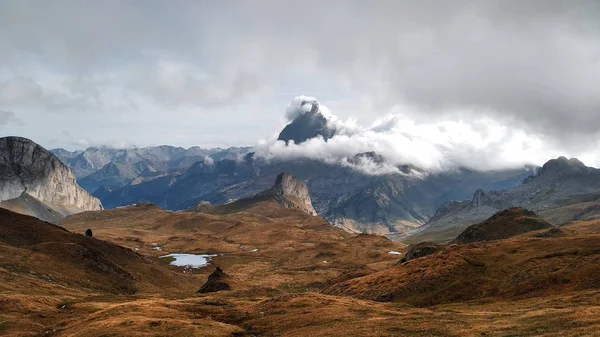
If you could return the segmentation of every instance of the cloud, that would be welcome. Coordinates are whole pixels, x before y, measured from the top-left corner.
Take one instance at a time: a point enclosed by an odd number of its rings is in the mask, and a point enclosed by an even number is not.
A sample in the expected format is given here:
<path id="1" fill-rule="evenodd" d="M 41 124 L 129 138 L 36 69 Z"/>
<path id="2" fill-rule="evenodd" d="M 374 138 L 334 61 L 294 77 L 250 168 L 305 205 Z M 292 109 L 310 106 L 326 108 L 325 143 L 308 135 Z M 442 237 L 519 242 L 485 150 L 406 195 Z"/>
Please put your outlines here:
<path id="1" fill-rule="evenodd" d="M 313 108 L 314 105 L 318 105 L 316 98 L 308 96 L 301 95 L 293 98 L 286 109 L 285 117 L 287 121 L 291 121 L 302 115 L 307 112 L 310 112 Z"/>
<path id="2" fill-rule="evenodd" d="M 0 125 L 24 125 L 23 121 L 17 117 L 13 111 L 0 110 Z"/>
<path id="3" fill-rule="evenodd" d="M 261 140 L 256 148 L 257 155 L 267 159 L 288 159 L 309 158 L 344 165 L 369 174 L 403 174 L 397 166 L 402 165 L 414 165 L 419 168 L 435 172 L 464 168 L 479 170 L 488 170 L 523 167 L 527 165 L 541 165 L 549 159 L 557 157 L 566 152 L 565 147 L 551 146 L 552 142 L 542 135 L 530 133 L 513 125 L 504 125 L 499 121 L 484 116 L 468 122 L 448 120 L 442 120 L 431 123 L 418 122 L 402 113 L 383 117 L 367 127 L 355 127 L 352 134 L 337 134 L 326 141 L 322 137 L 314 138 L 300 144 L 287 144 L 274 138 Z M 599 166 L 600 158 L 591 147 L 583 151 L 576 152 L 576 156 L 585 158 L 587 164 Z M 376 162 L 367 157 L 352 159 L 356 154 L 373 151 L 385 158 L 383 163 Z M 598 144 L 600 139 L 596 138 L 594 146 Z"/>
<path id="4" fill-rule="evenodd" d="M 0 83 L 0 104 L 4 106 L 8 106 L 28 104 L 33 101 L 37 102 L 43 100 L 43 94 L 41 86 L 32 80 L 24 77 L 15 77 Z"/>
<path id="5" fill-rule="evenodd" d="M 410 134 L 410 130 L 400 131 L 395 118 L 403 119 L 418 129 L 452 128 L 457 122 L 468 133 L 485 135 L 487 122 L 513 131 L 506 131 L 528 146 L 538 141 L 571 154 L 587 154 L 595 147 L 600 123 L 600 19 L 600 6 L 596 0 L 532 0 L 524 2 L 497 0 L 439 2 L 432 0 L 398 1 L 282 1 L 272 0 L 213 2 L 201 1 L 149 2 L 141 8 L 136 2 L 106 1 L 54 1 L 50 4 L 26 0 L 0 1 L 0 108 L 26 114 L 28 120 L 39 120 L 52 126 L 67 124 L 101 142 L 115 137 L 130 137 L 142 144 L 156 140 L 153 134 L 164 135 L 159 142 L 187 142 L 187 146 L 206 141 L 209 134 L 222 143 L 234 140 L 247 143 L 274 130 L 274 122 L 283 121 L 278 109 L 296 93 L 305 92 L 318 97 L 337 111 L 334 123 L 348 127 L 341 134 L 353 139 L 370 132 L 380 136 L 387 127 L 395 134 Z M 173 122 L 179 118 L 203 128 L 194 135 L 191 127 Z M 99 116 L 112 122 L 99 132 L 92 129 L 102 122 Z M 38 136 L 50 140 L 52 131 L 39 131 Z M 147 129 L 130 127 L 140 120 Z M 178 137 L 184 127 L 190 128 L 186 137 Z M 374 121 L 381 125 L 366 132 Z"/>

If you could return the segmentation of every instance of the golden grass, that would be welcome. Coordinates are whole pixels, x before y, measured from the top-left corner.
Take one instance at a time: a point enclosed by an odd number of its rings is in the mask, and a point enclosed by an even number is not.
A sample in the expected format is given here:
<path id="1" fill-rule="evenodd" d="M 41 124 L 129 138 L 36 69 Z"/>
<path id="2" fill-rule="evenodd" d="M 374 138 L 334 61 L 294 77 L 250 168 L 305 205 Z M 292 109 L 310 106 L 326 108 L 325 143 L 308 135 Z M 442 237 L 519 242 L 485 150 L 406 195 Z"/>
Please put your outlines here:
<path id="1" fill-rule="evenodd" d="M 48 244 L 20 246 L 0 238 L 0 335 L 19 336 L 395 336 L 550 336 L 596 335 L 600 328 L 600 223 L 581 223 L 564 226 L 565 236 L 544 238 L 522 236 L 508 240 L 449 247 L 444 252 L 392 267 L 401 258 L 386 253 L 391 250 L 404 251 L 404 245 L 371 235 L 352 235 L 331 227 L 318 218 L 309 218 L 297 212 L 281 212 L 270 205 L 258 205 L 258 209 L 222 216 L 167 212 L 151 207 L 84 213 L 65 220 L 64 225 L 78 233 L 92 227 L 96 239 L 74 237 L 69 240 L 85 247 L 92 240 L 114 242 L 129 248 L 140 248 L 139 260 L 124 260 L 119 266 L 134 276 L 132 283 L 136 290 L 132 295 L 117 292 L 100 277 L 82 283 L 83 278 L 94 274 L 64 252 L 72 252 L 63 245 Z M 232 277 L 232 291 L 200 295 L 195 293 L 212 271 L 212 267 L 185 273 L 183 268 L 170 266 L 158 261 L 156 256 L 171 252 L 221 253 L 213 262 Z M 108 248 L 100 251 L 109 260 L 115 257 Z M 161 245 L 163 252 L 154 251 L 152 243 Z M 335 295 L 319 293 L 324 288 Z"/>

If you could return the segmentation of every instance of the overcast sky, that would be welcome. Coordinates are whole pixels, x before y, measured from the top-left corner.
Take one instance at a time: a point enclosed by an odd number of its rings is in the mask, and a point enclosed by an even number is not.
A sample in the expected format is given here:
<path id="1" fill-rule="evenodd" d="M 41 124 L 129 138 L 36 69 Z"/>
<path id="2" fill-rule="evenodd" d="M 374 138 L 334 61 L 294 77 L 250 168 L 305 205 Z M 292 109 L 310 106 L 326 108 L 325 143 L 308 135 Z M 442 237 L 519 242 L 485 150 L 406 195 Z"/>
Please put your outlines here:
<path id="1" fill-rule="evenodd" d="M 361 149 L 372 146 L 400 161 L 419 161 L 425 166 L 439 166 L 439 161 L 481 162 L 481 168 L 528 162 L 541 163 L 550 157 L 562 154 L 579 157 L 588 164 L 600 166 L 600 9 L 600 1 L 555 0 L 441 1 L 308 1 L 250 0 L 204 1 L 52 1 L 0 0 L 0 134 L 25 136 L 47 147 L 82 148 L 89 145 L 140 146 L 164 144 L 207 147 L 261 144 L 263 150 L 277 153 L 288 151 L 270 140 L 285 124 L 285 109 L 296 95 L 314 96 L 345 124 L 360 131 L 327 145 L 293 151 L 339 153 L 333 146 Z"/>

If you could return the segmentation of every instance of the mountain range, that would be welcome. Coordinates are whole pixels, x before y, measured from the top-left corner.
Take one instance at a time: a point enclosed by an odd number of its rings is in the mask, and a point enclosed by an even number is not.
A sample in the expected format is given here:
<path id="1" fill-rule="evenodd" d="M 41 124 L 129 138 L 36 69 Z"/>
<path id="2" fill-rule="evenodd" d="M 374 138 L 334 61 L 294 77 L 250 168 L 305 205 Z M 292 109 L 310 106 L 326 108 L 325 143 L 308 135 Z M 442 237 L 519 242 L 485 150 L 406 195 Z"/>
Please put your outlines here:
<path id="1" fill-rule="evenodd" d="M 410 164 L 393 165 L 383 156 L 373 151 L 360 153 L 336 162 L 301 157 L 295 158 L 269 158 L 259 155 L 250 147 L 205 150 L 198 147 L 186 148 L 168 146 L 119 149 L 93 147 L 82 151 L 50 150 L 78 175 L 77 182 L 109 209 L 143 202 L 151 202 L 167 210 L 186 210 L 200 205 L 220 205 L 251 197 L 269 188 L 281 172 L 288 172 L 306 184 L 311 196 L 314 211 L 333 225 L 352 232 L 363 232 L 384 235 L 393 239 L 409 238 L 409 243 L 421 240 L 448 241 L 470 225 L 483 221 L 498 211 L 513 207 L 523 207 L 539 213 L 546 221 L 559 225 L 575 219 L 590 219 L 600 213 L 597 209 L 600 192 L 600 170 L 586 166 L 578 160 L 562 157 L 550 160 L 541 167 L 529 166 L 513 169 L 481 171 L 464 168 L 441 171 L 429 171 Z M 278 139 L 287 143 L 301 144 L 315 137 L 325 140 L 336 135 L 336 129 L 321 111 L 317 102 L 307 101 L 302 103 L 304 113 L 296 116 L 279 134 Z M 11 208 L 43 209 L 34 192 L 26 199 L 10 202 Z M 365 167 L 373 168 L 384 167 L 394 169 L 369 172 Z M 63 216 L 46 215 L 45 219 L 55 221 Z"/>
<path id="2" fill-rule="evenodd" d="M 528 177 L 519 185 L 509 189 L 501 190 L 491 190 L 477 189 L 471 200 L 450 201 L 440 207 L 429 221 L 417 231 L 414 240 L 424 239 L 435 237 L 441 240 L 451 238 L 460 231 L 468 226 L 484 220 L 498 211 L 514 207 L 522 207 L 535 212 L 554 225 L 562 225 L 573 220 L 591 220 L 596 218 L 600 213 L 598 206 L 600 202 L 600 169 L 585 166 L 582 162 L 574 158 L 559 157 L 548 161 L 535 174 Z"/>
<path id="3" fill-rule="evenodd" d="M 26 138 L 8 137 L 0 139 L 1 195 L 10 199 L 0 202 L 0 223 L 0 334 L 15 335 L 85 336 L 118 335 L 182 336 L 211 334 L 220 336 L 407 335 L 593 335 L 598 330 L 599 280 L 600 204 L 596 201 L 599 169 L 590 168 L 575 159 L 557 158 L 538 169 L 480 172 L 463 169 L 434 174 L 413 165 L 397 166 L 397 172 L 372 176 L 351 166 L 356 163 L 386 164 L 386 158 L 370 151 L 347 159 L 348 166 L 307 159 L 270 161 L 249 152 L 239 160 L 205 158 L 186 169 L 153 175 L 148 172 L 117 189 L 99 188 L 108 198 L 116 191 L 148 193 L 156 186 L 155 197 L 182 206 L 212 194 L 226 202 L 212 205 L 202 200 L 179 212 L 169 211 L 147 201 L 104 211 L 99 201 L 77 185 L 73 171 L 52 154 Z M 358 233 L 338 221 L 338 229 L 316 212 L 361 220 L 364 227 L 372 217 L 423 219 L 427 224 L 418 228 L 396 226 L 390 236 L 418 232 L 404 241 L 427 235 L 449 244 L 424 242 L 411 246 L 377 235 Z M 495 212 L 491 217 L 464 228 L 470 216 L 520 203 L 540 211 L 513 207 Z M 447 202 L 427 221 L 424 214 L 438 201 L 474 192 L 472 200 Z M 65 209 L 77 208 L 76 214 L 60 214 L 53 207 Z M 303 178 L 278 169 L 302 170 Z M 466 221 L 442 222 L 450 215 Z M 443 239 L 451 231 L 460 232 L 449 240 Z M 22 213 L 58 223 L 53 225 Z M 364 197 L 347 200 L 349 194 Z M 567 219 L 575 220 L 558 228 Z"/>
<path id="4" fill-rule="evenodd" d="M 170 210 L 185 210 L 203 201 L 213 204 L 222 204 L 253 195 L 270 187 L 271 182 L 282 172 L 288 172 L 305 182 L 312 196 L 315 211 L 331 223 L 350 231 L 381 234 L 396 238 L 404 237 L 429 220 L 446 201 L 467 199 L 477 189 L 507 189 L 518 185 L 537 168 L 529 166 L 516 169 L 483 171 L 462 168 L 441 172 L 429 172 L 410 164 L 395 166 L 389 163 L 386 158 L 374 152 L 357 153 L 339 163 L 307 158 L 280 159 L 260 157 L 249 147 L 208 150 L 197 148 L 184 149 L 167 146 L 145 148 L 125 149 L 92 148 L 73 152 L 60 149 L 51 150 L 77 173 L 80 185 L 102 201 L 104 207 L 111 208 L 148 201 Z M 326 140 L 336 135 L 336 130 L 316 101 L 304 101 L 299 103 L 302 111 L 279 134 L 278 141 L 299 144 L 316 137 Z M 393 168 L 376 174 L 363 168 L 370 166 Z"/>

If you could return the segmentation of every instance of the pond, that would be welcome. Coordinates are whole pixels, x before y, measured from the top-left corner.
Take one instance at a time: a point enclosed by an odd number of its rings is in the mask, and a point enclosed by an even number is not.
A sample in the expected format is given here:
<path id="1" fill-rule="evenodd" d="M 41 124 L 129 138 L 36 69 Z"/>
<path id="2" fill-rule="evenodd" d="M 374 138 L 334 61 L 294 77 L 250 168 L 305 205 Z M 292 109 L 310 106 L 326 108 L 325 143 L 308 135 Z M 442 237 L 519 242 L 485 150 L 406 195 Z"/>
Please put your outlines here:
<path id="1" fill-rule="evenodd" d="M 193 268 L 201 268 L 207 266 L 211 259 L 218 255 L 208 254 L 170 254 L 159 257 L 162 258 L 171 258 L 172 260 L 169 265 L 179 266 L 183 266 Z"/>

